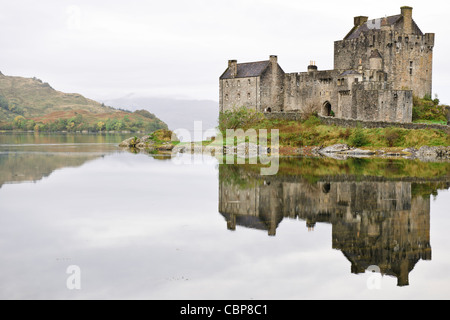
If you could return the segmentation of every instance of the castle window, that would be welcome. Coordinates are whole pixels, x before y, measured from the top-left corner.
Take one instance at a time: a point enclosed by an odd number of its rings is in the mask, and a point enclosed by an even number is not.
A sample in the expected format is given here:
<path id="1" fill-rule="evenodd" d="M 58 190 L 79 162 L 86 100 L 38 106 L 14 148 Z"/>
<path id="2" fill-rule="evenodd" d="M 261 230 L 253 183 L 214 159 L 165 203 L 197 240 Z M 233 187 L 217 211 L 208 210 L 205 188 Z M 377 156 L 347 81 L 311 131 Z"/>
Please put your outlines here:
<path id="1" fill-rule="evenodd" d="M 229 99 L 229 97 L 227 93 L 225 96 L 225 100 L 228 101 Z"/>
<path id="2" fill-rule="evenodd" d="M 251 98 L 251 94 L 249 93 L 247 93 L 247 97 L 249 101 Z"/>
<path id="3" fill-rule="evenodd" d="M 241 96 L 240 97 L 240 93 L 237 94 L 237 99 L 240 100 Z"/>
<path id="4" fill-rule="evenodd" d="M 410 69 L 409 70 L 411 76 L 413 73 L 413 61 L 410 61 Z"/>
<path id="5" fill-rule="evenodd" d="M 228 86 L 229 88 L 229 84 L 228 81 L 225 82 L 227 88 Z"/>
<path id="6" fill-rule="evenodd" d="M 251 79 L 248 79 L 248 83 L 250 86 L 251 83 Z"/>
<path id="7" fill-rule="evenodd" d="M 240 80 L 237 80 L 237 86 L 240 86 Z"/>

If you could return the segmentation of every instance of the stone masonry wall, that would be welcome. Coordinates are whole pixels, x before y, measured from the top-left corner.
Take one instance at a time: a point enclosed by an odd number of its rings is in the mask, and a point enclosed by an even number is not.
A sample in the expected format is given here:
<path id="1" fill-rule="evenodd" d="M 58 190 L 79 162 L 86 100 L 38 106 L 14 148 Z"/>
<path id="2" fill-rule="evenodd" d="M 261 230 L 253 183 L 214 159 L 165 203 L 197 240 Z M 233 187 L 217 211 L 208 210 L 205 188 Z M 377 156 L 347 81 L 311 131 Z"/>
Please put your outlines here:
<path id="1" fill-rule="evenodd" d="M 290 73 L 285 75 L 284 86 L 284 111 L 294 111 L 296 110 L 303 111 L 307 108 L 315 107 L 322 113 L 321 109 L 325 103 L 329 102 L 333 110 L 337 107 L 336 79 L 338 72 L 331 70 L 326 71 L 318 71 L 295 73 Z"/>
<path id="2" fill-rule="evenodd" d="M 448 130 L 449 126 L 434 124 L 405 123 L 392 122 L 386 121 L 369 121 L 359 120 L 344 118 L 328 117 L 320 115 L 318 116 L 322 124 L 329 125 L 334 125 L 344 127 L 378 128 L 397 127 L 407 129 L 427 129 Z M 292 111 L 290 112 L 285 112 L 263 113 L 266 119 L 274 120 L 274 119 L 290 121 L 300 121 L 302 118 L 302 113 L 297 111 Z"/>
<path id="3" fill-rule="evenodd" d="M 393 82 L 393 88 L 397 90 L 413 90 L 413 94 L 419 97 L 432 94 L 432 64 L 434 41 L 434 34 L 430 33 L 423 35 L 412 35 L 404 34 L 391 30 L 374 30 L 363 34 L 357 39 L 335 41 L 334 46 L 334 68 L 338 70 L 357 70 L 360 65 L 365 69 L 370 69 L 370 63 L 369 58 L 373 49 L 377 49 L 380 53 L 383 59 L 383 71 L 388 74 L 388 81 Z"/>
<path id="4" fill-rule="evenodd" d="M 222 103 L 220 104 L 222 107 L 221 111 L 231 110 L 238 107 L 245 106 L 251 109 L 254 109 L 260 105 L 259 96 L 260 95 L 259 90 L 259 81 L 260 81 L 259 77 L 250 77 L 246 78 L 242 78 L 228 79 L 220 80 L 220 88 L 219 92 Z"/>

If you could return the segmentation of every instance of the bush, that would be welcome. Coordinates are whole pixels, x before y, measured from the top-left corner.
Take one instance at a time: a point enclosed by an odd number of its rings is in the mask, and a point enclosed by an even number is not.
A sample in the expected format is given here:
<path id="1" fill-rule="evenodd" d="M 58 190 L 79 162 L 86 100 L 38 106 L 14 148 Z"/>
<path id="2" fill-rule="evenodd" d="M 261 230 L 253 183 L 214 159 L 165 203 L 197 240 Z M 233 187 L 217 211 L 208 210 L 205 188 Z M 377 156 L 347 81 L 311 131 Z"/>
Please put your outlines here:
<path id="1" fill-rule="evenodd" d="M 350 144 L 355 147 L 360 147 L 368 144 L 368 140 L 366 137 L 364 132 L 362 128 L 358 127 L 353 133 L 350 138 Z"/>
<path id="2" fill-rule="evenodd" d="M 428 95 L 423 98 L 413 97 L 413 101 L 412 120 L 415 121 L 426 120 L 436 122 L 446 122 L 446 110 L 447 106 L 443 105 L 439 105 L 440 102 L 438 98 L 432 99 L 431 100 L 431 96 Z"/>
<path id="3" fill-rule="evenodd" d="M 385 133 L 384 137 L 387 142 L 387 144 L 389 147 L 393 147 L 399 145 L 403 139 L 403 132 L 401 129 L 397 128 L 388 128 Z"/>
<path id="4" fill-rule="evenodd" d="M 345 130 L 339 132 L 339 138 L 342 138 L 346 140 L 350 137 L 352 132 L 350 128 L 346 128 Z"/>
<path id="5" fill-rule="evenodd" d="M 315 115 L 313 114 L 309 116 L 303 123 L 306 127 L 310 127 L 317 126 L 321 124 L 320 119 Z"/>
<path id="6" fill-rule="evenodd" d="M 224 135 L 226 130 L 227 129 L 246 129 L 255 124 L 263 120 L 264 118 L 263 114 L 254 110 L 249 109 L 244 106 L 239 108 L 231 110 L 227 110 L 219 113 L 219 129 Z"/>

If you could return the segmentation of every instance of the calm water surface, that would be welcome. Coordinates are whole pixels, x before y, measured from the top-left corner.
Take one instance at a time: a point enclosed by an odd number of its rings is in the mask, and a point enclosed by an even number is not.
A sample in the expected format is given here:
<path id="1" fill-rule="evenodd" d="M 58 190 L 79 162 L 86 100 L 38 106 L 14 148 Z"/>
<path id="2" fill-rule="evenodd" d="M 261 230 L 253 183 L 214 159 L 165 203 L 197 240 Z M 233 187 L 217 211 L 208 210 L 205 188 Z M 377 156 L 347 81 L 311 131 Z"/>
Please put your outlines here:
<path id="1" fill-rule="evenodd" d="M 128 135 L 64 135 L 2 134 L 0 141 L 0 299 L 446 299 L 450 298 L 450 232 L 450 183 L 448 163 L 429 164 L 407 161 L 393 161 L 294 159 L 282 160 L 278 176 L 261 177 L 253 166 L 219 165 L 214 157 L 199 161 L 181 161 L 164 157 L 120 151 L 116 145 Z M 73 275 L 66 272 L 69 266 L 78 266 L 81 289 L 69 290 L 67 280 Z M 192 160 L 189 154 L 180 159 Z"/>

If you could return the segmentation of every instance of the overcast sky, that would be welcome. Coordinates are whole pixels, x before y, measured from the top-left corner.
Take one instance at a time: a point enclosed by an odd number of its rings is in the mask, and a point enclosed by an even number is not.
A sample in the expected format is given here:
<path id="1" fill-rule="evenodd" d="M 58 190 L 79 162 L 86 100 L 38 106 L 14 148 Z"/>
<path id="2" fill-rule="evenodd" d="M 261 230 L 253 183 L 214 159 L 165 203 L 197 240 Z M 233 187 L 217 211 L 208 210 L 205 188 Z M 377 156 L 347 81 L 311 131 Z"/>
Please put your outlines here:
<path id="1" fill-rule="evenodd" d="M 71 0 L 17 0 L 2 2 L 0 6 L 0 70 L 3 74 L 39 78 L 61 91 L 79 93 L 96 100 L 106 100 L 131 95 L 218 100 L 218 78 L 225 69 L 229 59 L 236 59 L 240 62 L 267 60 L 270 54 L 278 55 L 279 63 L 286 73 L 305 71 L 310 60 L 315 60 L 320 70 L 333 69 L 333 41 L 342 39 L 352 27 L 354 16 L 365 15 L 370 19 L 399 14 L 402 5 L 414 6 L 413 17 L 423 32 L 436 32 L 433 75 L 433 90 L 444 103 L 450 104 L 450 46 L 448 42 L 450 38 L 450 2 L 446 1 L 385 0 L 373 1 L 342 1 L 320 0 L 313 1 L 275 0 L 189 0 L 144 1 L 140 0 Z"/>

